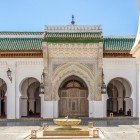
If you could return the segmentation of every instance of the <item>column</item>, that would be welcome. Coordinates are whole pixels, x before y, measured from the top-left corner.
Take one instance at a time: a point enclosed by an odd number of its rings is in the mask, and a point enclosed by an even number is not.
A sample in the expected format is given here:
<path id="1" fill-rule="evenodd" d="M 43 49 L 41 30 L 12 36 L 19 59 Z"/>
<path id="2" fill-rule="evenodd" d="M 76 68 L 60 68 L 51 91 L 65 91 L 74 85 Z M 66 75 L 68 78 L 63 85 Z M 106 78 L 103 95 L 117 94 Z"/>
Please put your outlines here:
<path id="1" fill-rule="evenodd" d="M 103 107 L 103 117 L 107 117 L 107 101 L 108 97 L 107 93 L 102 95 Z"/>
<path id="2" fill-rule="evenodd" d="M 93 110 L 94 106 L 94 101 L 88 101 L 89 103 L 89 117 L 92 118 L 94 117 L 94 108 Z"/>
<path id="3" fill-rule="evenodd" d="M 44 94 L 42 94 L 38 95 L 40 96 L 41 104 L 41 115 L 40 115 L 43 119 L 44 117 Z"/>
<path id="4" fill-rule="evenodd" d="M 21 118 L 23 116 L 27 116 L 28 115 L 27 106 L 27 99 L 24 98 L 23 100 L 21 97 L 20 102 L 20 110 Z"/>
<path id="5" fill-rule="evenodd" d="M 29 110 L 31 110 L 34 114 L 35 110 L 34 105 L 35 104 L 35 100 L 33 99 L 29 99 Z"/>
<path id="6" fill-rule="evenodd" d="M 12 83 L 8 77 L 7 78 L 7 84 L 8 82 L 7 87 L 7 119 L 15 119 L 16 117 L 16 112 L 15 108 L 16 104 L 15 106 L 16 102 L 15 97 L 15 90 L 16 92 L 15 87 L 16 87 L 15 82 L 15 73 L 16 75 L 15 70 L 15 63 L 11 62 L 13 63 L 8 64 L 8 66 L 7 71 L 9 67 L 10 69 L 12 73 L 11 72 L 12 81 Z"/>

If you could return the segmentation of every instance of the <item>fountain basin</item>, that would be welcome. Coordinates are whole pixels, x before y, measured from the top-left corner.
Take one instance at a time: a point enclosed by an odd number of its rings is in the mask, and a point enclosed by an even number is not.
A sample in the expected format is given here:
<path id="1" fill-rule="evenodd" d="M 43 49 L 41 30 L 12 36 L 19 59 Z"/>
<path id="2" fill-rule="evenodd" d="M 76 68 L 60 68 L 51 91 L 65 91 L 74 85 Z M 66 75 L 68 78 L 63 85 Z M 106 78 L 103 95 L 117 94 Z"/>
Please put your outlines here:
<path id="1" fill-rule="evenodd" d="M 81 119 L 68 119 L 62 118 L 64 119 L 59 118 L 61 119 L 53 119 L 53 120 L 56 125 L 63 126 L 63 128 L 71 128 L 73 126 L 79 125 L 81 123 Z"/>

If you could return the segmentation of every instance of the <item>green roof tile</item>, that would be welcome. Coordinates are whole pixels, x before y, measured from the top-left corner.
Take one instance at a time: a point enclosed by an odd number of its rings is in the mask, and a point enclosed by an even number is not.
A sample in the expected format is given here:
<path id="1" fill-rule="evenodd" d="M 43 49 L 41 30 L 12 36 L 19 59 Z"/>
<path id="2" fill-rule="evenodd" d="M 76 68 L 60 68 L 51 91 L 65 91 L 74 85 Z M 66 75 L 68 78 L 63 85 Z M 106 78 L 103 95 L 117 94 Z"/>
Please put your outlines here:
<path id="1" fill-rule="evenodd" d="M 0 50 L 7 50 L 11 51 L 15 50 L 19 51 L 20 50 L 40 50 L 42 49 L 41 45 L 42 39 L 40 38 L 0 38 Z"/>
<path id="2" fill-rule="evenodd" d="M 135 41 L 135 37 L 125 37 L 127 38 L 123 37 L 117 37 L 111 38 L 113 37 L 107 37 L 109 38 L 104 38 L 104 42 L 103 40 L 104 45 L 102 46 L 104 46 L 104 50 L 107 51 L 130 51 L 133 46 L 133 45 Z"/>
<path id="3" fill-rule="evenodd" d="M 41 46 L 43 38 L 42 39 L 43 32 L 0 32 L 0 50 L 3 51 L 25 51 L 32 50 L 30 51 L 37 50 L 42 50 L 42 46 Z M 103 40 L 104 46 L 103 44 L 104 50 L 105 51 L 130 51 L 134 43 L 135 39 L 135 37 L 134 36 L 126 37 L 128 36 L 121 37 L 117 37 L 113 36 L 115 37 L 104 37 Z M 69 34 L 66 34 L 66 38 L 68 35 Z"/>
<path id="4" fill-rule="evenodd" d="M 0 50 L 3 51 L 13 51 L 28 50 L 32 50 L 30 51 L 37 50 L 41 50 L 42 48 L 41 44 L 42 42 L 42 36 L 43 32 L 0 32 Z"/>

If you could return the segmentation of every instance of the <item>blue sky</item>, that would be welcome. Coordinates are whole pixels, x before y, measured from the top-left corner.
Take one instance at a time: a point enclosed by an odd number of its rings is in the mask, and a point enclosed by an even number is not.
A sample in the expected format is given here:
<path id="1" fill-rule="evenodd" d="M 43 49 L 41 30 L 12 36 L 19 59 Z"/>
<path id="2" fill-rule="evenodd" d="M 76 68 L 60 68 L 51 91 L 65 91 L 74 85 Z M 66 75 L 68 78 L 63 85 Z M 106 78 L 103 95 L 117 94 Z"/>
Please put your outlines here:
<path id="1" fill-rule="evenodd" d="M 104 35 L 135 35 L 137 31 L 138 17 L 138 13 L 137 0 L 0 0 L 0 31 L 44 31 L 44 26 L 48 24 L 51 25 L 51 24 L 56 25 L 66 25 L 70 23 L 71 19 L 71 15 L 74 14 L 75 18 L 76 24 L 83 25 L 94 25 L 101 24 L 103 27 L 103 31 Z"/>

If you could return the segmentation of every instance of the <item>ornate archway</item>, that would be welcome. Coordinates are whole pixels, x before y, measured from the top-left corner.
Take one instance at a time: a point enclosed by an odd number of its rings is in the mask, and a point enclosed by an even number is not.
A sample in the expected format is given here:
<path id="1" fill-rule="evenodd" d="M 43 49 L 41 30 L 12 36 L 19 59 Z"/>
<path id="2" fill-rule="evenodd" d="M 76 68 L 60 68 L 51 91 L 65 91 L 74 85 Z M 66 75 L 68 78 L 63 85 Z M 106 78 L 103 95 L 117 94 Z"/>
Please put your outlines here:
<path id="1" fill-rule="evenodd" d="M 88 117 L 88 100 L 87 101 L 88 95 L 88 89 L 86 83 L 80 78 L 76 76 L 72 75 L 64 80 L 61 84 L 59 88 L 59 99 L 60 97 L 59 104 L 59 115 L 60 117 L 65 116 L 84 116 Z"/>
<path id="2" fill-rule="evenodd" d="M 119 77 L 116 78 L 112 79 L 109 83 L 107 87 L 107 92 L 109 99 L 107 101 L 107 114 L 109 115 L 110 113 L 114 113 L 114 115 L 119 116 L 124 116 L 128 115 L 131 116 L 133 111 L 133 102 L 131 96 L 131 90 L 132 92 L 130 84 L 126 79 Z"/>
<path id="3" fill-rule="evenodd" d="M 51 97 L 52 95 L 53 100 L 59 100 L 59 98 L 58 94 L 59 88 L 61 84 L 64 80 L 70 76 L 74 75 L 82 79 L 86 84 L 88 88 L 89 96 L 88 95 L 88 100 L 100 100 L 101 98 L 101 94 L 98 94 L 98 87 L 96 83 L 95 82 L 95 78 L 92 72 L 85 66 L 81 64 L 77 64 L 76 62 L 76 64 L 68 63 L 69 64 L 65 64 L 59 67 L 54 73 L 52 79 L 52 92 Z M 48 97 L 49 98 L 51 98 L 44 95 L 46 96 L 46 101 Z"/>

